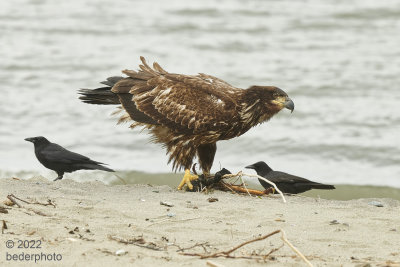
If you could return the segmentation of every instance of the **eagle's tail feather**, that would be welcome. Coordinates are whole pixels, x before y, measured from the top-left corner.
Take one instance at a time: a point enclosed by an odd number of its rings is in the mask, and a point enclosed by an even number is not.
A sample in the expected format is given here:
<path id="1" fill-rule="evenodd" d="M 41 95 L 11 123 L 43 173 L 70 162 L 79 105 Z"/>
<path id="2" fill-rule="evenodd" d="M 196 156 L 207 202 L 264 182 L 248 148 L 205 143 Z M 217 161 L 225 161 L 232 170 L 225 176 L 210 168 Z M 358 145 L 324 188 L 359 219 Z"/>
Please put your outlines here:
<path id="1" fill-rule="evenodd" d="M 118 96 L 111 91 L 112 87 L 120 80 L 124 78 L 122 77 L 118 76 L 112 76 L 114 77 L 109 77 L 106 81 L 100 82 L 103 84 L 108 86 L 95 89 L 81 89 L 78 91 L 80 95 L 79 99 L 86 103 L 93 104 L 105 105 L 120 104 L 120 100 L 119 100 Z"/>

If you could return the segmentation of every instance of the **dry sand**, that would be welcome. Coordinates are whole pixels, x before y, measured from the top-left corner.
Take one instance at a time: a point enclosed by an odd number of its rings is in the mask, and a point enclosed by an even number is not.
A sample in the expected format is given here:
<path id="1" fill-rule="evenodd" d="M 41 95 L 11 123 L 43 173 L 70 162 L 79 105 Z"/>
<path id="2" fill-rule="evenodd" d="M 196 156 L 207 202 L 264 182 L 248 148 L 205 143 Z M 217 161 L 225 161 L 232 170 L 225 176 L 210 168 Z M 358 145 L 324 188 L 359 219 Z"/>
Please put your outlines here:
<path id="1" fill-rule="evenodd" d="M 24 200 L 55 203 L 56 207 L 25 203 L 17 200 L 22 207 L 10 206 L 7 213 L 0 213 L 0 219 L 5 221 L 8 229 L 3 229 L 4 233 L 0 235 L 0 265 L 22 266 L 22 257 L 41 257 L 37 266 L 207 266 L 208 261 L 224 266 L 305 266 L 304 262 L 286 245 L 272 254 L 266 260 L 214 258 L 210 259 L 181 255 L 177 250 L 202 243 L 206 244 L 184 251 L 204 253 L 204 249 L 210 252 L 229 249 L 241 243 L 283 228 L 289 240 L 316 266 L 369 266 L 399 266 L 400 256 L 400 202 L 392 199 L 363 199 L 347 201 L 338 201 L 296 196 L 286 196 L 288 203 L 283 203 L 279 196 L 258 198 L 217 191 L 208 194 L 200 193 L 181 192 L 167 186 L 131 185 L 108 186 L 100 182 L 88 182 L 80 183 L 67 179 L 54 183 L 42 177 L 26 180 L 0 179 L 0 199 L 3 203 L 10 193 Z M 231 255 L 240 256 L 255 254 L 265 254 L 283 244 L 279 234 L 240 249 Z M 24 245 L 21 240 L 31 241 L 30 246 L 41 246 L 41 248 L 17 248 Z M 383 208 L 368 204 L 374 200 L 383 203 Z M 131 240 L 134 244 L 124 244 L 113 239 Z M 160 206 L 160 201 L 170 202 L 174 207 Z M 209 197 L 218 198 L 217 202 L 208 202 Z M 13 249 L 5 246 L 14 243 Z M 20 257 L 17 262 L 11 257 Z M 0 206 L 7 207 L 1 202 Z"/>

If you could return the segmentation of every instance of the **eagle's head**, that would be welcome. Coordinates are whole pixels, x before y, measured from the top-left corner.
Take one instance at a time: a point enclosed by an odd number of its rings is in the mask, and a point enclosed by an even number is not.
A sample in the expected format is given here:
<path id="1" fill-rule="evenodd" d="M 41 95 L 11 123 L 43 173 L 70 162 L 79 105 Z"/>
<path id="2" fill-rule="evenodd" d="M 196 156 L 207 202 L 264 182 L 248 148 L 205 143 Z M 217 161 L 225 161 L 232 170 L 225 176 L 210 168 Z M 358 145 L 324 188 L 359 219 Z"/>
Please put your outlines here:
<path id="1" fill-rule="evenodd" d="M 277 112 L 284 108 L 290 109 L 292 113 L 294 109 L 294 104 L 293 102 L 289 97 L 286 92 L 279 88 L 274 86 L 253 86 L 252 88 L 256 87 L 256 90 L 259 90 L 260 96 L 263 103 L 265 103 L 266 107 L 271 110 L 276 110 Z"/>
<path id="2" fill-rule="evenodd" d="M 242 101 L 242 116 L 244 120 L 250 123 L 260 123 L 268 120 L 282 109 L 286 108 L 293 112 L 294 108 L 294 104 L 285 91 L 277 87 L 271 86 L 253 86 L 244 91 L 244 95 Z"/>

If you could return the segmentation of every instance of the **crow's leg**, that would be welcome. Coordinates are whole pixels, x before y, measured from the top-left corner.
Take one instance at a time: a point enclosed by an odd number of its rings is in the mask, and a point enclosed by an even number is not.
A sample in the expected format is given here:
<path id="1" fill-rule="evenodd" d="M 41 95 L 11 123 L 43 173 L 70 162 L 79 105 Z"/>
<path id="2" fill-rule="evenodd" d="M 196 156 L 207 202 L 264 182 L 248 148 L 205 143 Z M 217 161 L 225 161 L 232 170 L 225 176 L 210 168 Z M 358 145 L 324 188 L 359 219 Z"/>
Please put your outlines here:
<path id="1" fill-rule="evenodd" d="M 54 181 L 61 180 L 63 178 L 64 172 L 60 171 L 61 172 L 57 172 L 58 176 Z"/>

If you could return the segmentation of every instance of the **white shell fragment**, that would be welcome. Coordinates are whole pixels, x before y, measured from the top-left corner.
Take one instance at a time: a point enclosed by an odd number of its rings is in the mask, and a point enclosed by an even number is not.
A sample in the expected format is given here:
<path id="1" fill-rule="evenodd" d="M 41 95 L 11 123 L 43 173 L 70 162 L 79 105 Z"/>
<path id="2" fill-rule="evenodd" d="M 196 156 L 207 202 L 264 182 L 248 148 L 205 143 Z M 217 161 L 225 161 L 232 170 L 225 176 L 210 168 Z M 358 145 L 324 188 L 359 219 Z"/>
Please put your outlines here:
<path id="1" fill-rule="evenodd" d="M 118 256 L 119 256 L 127 254 L 127 251 L 126 251 L 122 249 L 118 250 L 114 253 Z"/>

